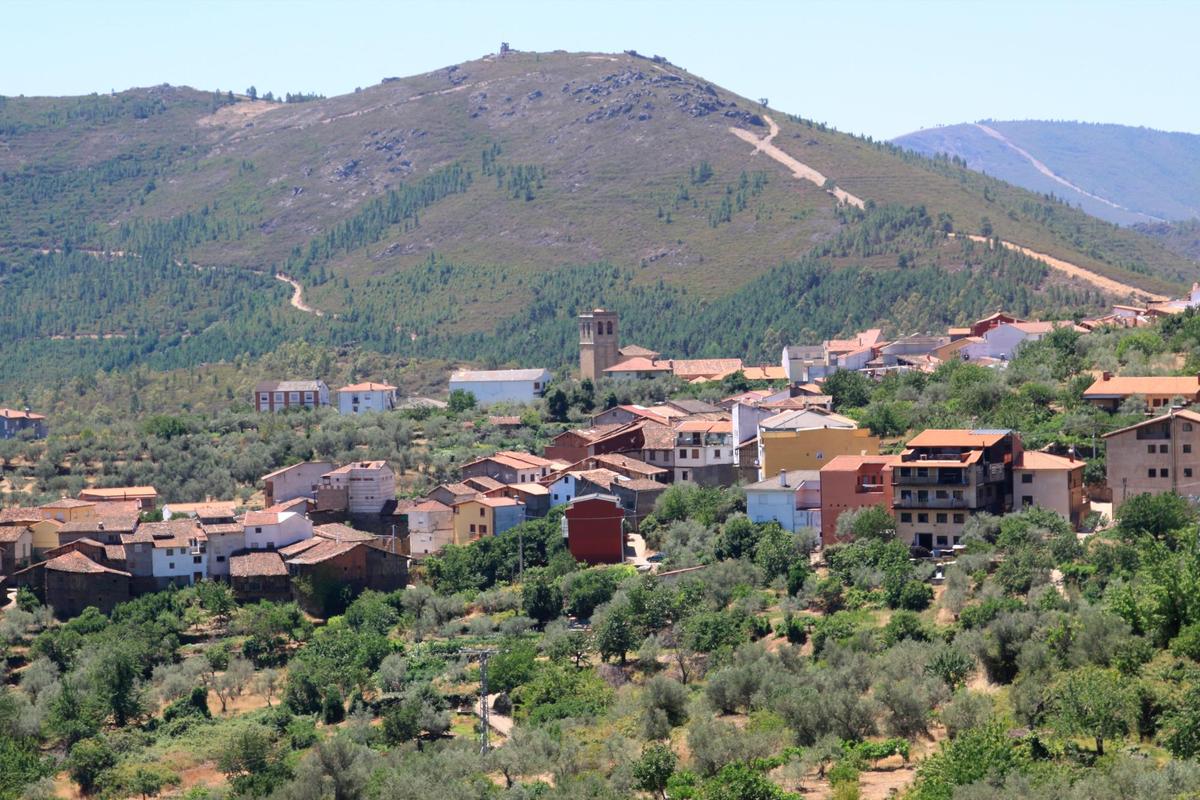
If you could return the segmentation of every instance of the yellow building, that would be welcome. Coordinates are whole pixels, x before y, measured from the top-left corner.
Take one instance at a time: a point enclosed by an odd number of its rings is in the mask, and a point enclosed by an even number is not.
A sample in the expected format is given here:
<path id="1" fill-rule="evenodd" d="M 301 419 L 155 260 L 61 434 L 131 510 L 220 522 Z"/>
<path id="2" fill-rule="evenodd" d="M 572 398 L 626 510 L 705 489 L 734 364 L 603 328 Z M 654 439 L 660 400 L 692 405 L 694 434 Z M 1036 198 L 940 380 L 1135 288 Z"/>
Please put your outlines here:
<path id="1" fill-rule="evenodd" d="M 784 470 L 818 470 L 838 455 L 879 455 L 879 439 L 847 417 L 817 409 L 810 408 L 782 413 L 759 422 L 758 434 L 758 460 L 760 481 L 778 474 Z"/>
<path id="2" fill-rule="evenodd" d="M 97 516 L 97 502 L 67 498 L 62 498 L 56 501 L 39 506 L 44 518 L 56 520 L 63 523 Z"/>
<path id="3" fill-rule="evenodd" d="M 29 525 L 32 535 L 32 548 L 35 556 L 40 557 L 45 551 L 56 548 L 60 545 L 59 531 L 65 523 L 55 519 L 44 519 Z"/>
<path id="4" fill-rule="evenodd" d="M 452 505 L 453 515 L 454 543 L 460 545 L 488 536 L 494 536 L 524 521 L 525 517 L 525 505 L 514 498 L 478 496 Z"/>

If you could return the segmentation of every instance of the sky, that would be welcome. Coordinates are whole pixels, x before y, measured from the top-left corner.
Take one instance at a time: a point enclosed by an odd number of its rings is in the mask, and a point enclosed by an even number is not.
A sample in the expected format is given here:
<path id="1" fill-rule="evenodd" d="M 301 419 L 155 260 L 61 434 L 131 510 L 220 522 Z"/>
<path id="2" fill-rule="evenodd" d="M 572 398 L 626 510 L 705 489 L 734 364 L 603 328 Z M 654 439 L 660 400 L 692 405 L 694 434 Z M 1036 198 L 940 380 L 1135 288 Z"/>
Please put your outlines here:
<path id="1" fill-rule="evenodd" d="M 418 74 L 497 51 L 502 40 L 519 50 L 635 51 L 658 55 L 742 96 L 768 98 L 772 107 L 833 125 L 840 130 L 888 138 L 925 127 L 984 119 L 1063 119 L 1118 123 L 1200 134 L 1200 63 L 1194 38 L 1200 27 L 1200 0 L 1076 0 L 783 1 L 560 0 L 387 2 L 372 0 L 5 0 L 1 17 L 8 32 L 0 49 L 0 95 L 87 94 L 164 83 L 221 89 L 342 94 L 391 76 Z"/>

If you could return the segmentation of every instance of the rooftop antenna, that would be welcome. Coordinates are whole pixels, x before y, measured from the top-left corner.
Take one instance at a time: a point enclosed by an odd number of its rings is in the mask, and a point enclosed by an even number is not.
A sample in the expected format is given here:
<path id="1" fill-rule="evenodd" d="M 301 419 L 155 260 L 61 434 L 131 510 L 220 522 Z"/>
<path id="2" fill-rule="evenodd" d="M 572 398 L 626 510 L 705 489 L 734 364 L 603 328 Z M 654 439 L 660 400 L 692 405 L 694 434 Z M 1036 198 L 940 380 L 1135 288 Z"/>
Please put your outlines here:
<path id="1" fill-rule="evenodd" d="M 480 755 L 486 754 L 489 750 L 489 735 L 490 727 L 487 682 L 487 668 L 488 660 L 499 652 L 496 648 L 463 648 L 460 653 L 469 657 L 478 657 L 480 661 L 480 700 L 481 732 L 481 744 Z"/>

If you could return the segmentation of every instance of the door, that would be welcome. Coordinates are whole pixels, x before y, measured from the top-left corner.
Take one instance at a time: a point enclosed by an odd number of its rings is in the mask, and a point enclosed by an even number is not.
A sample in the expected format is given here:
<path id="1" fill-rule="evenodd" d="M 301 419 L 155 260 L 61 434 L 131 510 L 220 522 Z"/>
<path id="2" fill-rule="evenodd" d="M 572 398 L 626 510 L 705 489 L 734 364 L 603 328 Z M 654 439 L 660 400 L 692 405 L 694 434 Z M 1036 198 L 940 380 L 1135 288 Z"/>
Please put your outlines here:
<path id="1" fill-rule="evenodd" d="M 916 543 L 918 546 L 930 551 L 933 551 L 933 537 L 931 533 L 918 533 L 916 536 Z"/>

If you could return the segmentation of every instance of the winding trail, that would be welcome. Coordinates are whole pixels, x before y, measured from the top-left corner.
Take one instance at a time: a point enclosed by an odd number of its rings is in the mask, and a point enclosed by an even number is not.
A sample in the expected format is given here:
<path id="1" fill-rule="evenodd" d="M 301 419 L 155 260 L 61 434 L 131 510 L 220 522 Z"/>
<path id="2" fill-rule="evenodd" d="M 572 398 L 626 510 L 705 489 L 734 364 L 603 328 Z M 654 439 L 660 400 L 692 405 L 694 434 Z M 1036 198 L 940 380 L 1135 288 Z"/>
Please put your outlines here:
<path id="1" fill-rule="evenodd" d="M 1058 175 L 1045 164 L 1027 151 L 1011 141 L 1000 132 L 986 125 L 979 123 L 973 125 L 986 135 L 998 141 L 1019 155 L 1044 176 L 1073 191 L 1115 209 L 1139 215 L 1149 220 L 1160 222 L 1165 221 L 1157 217 L 1130 209 L 1098 195 L 1092 193 Z"/>
<path id="2" fill-rule="evenodd" d="M 753 132 L 730 126 L 729 131 L 739 138 L 755 146 L 755 152 L 761 152 L 789 169 L 792 173 L 793 177 L 811 182 L 820 188 L 825 188 L 827 177 L 815 169 L 803 163 L 786 153 L 773 143 L 780 130 L 778 125 L 764 113 L 763 118 L 768 125 L 769 133 L 760 139 Z M 839 187 L 825 190 L 839 201 L 860 208 L 866 207 L 863 200 Z"/>
<path id="3" fill-rule="evenodd" d="M 275 278 L 290 285 L 293 289 L 293 293 L 290 300 L 290 305 L 294 308 L 303 312 L 312 314 L 319 317 L 324 316 L 324 312 L 305 303 L 303 297 L 303 286 L 299 282 L 288 276 L 282 273 L 276 273 Z"/>
<path id="4" fill-rule="evenodd" d="M 1168 297 L 1134 287 L 1059 258 L 1039 252 L 1018 244 L 1001 240 L 1000 245 L 1042 262 L 1053 269 L 1070 277 L 1087 283 L 1107 293 L 1121 297 L 1133 295 L 1152 301 L 1166 301 Z M 827 179 L 821 172 L 801 162 L 780 149 L 773 141 L 779 132 L 779 126 L 768 116 L 763 114 L 770 133 L 761 139 L 752 132 L 731 126 L 729 131 L 742 140 L 754 145 L 756 153 L 761 152 L 789 169 L 795 178 L 805 180 L 823 188 Z M 862 199 L 838 187 L 826 190 L 839 201 L 861 208 L 866 207 Z M 949 233 L 950 237 L 962 237 L 978 243 L 988 243 L 989 239 L 981 235 Z"/>

